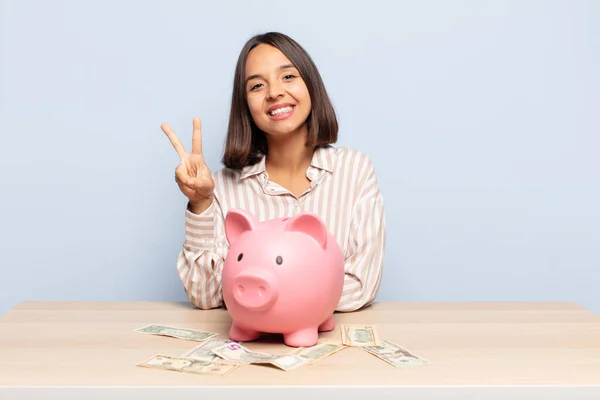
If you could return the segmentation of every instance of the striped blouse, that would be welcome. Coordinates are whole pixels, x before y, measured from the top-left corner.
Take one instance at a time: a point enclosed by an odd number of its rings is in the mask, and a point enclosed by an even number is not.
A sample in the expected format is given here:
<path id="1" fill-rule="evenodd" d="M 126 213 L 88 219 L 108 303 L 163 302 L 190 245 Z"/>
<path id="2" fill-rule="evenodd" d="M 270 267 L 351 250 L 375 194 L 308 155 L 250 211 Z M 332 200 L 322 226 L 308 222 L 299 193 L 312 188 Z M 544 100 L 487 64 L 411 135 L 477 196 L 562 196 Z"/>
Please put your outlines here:
<path id="1" fill-rule="evenodd" d="M 373 302 L 380 287 L 385 245 L 385 225 L 383 201 L 373 166 L 365 154 L 348 148 L 327 147 L 316 149 L 306 175 L 311 182 L 310 188 L 298 197 L 276 183 L 269 181 L 263 156 L 260 162 L 239 171 L 223 168 L 214 173 L 215 190 L 213 204 L 201 214 L 193 214 L 188 207 L 185 211 L 185 240 L 177 261 L 177 269 L 185 291 L 191 303 L 198 308 L 207 309 L 222 307 L 221 274 L 229 246 L 224 231 L 224 218 L 230 208 L 243 208 L 254 214 L 259 221 L 293 215 L 302 211 L 311 211 L 320 216 L 327 228 L 336 238 L 345 259 L 345 276 L 343 292 L 336 311 L 354 311 Z"/>

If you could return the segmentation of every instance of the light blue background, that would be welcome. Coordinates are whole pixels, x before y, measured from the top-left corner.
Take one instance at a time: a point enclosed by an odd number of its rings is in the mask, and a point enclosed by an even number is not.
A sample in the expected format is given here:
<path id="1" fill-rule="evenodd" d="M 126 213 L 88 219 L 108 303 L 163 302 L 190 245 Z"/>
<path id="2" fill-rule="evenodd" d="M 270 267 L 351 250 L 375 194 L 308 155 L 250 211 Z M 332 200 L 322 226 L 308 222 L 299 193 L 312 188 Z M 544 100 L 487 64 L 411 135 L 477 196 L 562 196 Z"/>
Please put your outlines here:
<path id="1" fill-rule="evenodd" d="M 386 205 L 388 244 L 379 301 L 574 301 L 600 314 L 600 1 L 367 1 L 351 7 L 347 1 L 1 1 L 0 15 L 0 250 L 0 314 L 22 300 L 186 300 L 174 263 L 184 238 L 184 198 L 173 180 L 178 157 L 159 125 L 168 121 L 190 150 L 193 116 L 203 118 L 204 151 L 210 168 L 218 169 L 228 117 L 233 72 L 239 50 L 252 34 L 277 29 L 297 39 L 311 54 L 320 69 L 340 118 L 340 144 L 365 151 L 375 164 Z"/>

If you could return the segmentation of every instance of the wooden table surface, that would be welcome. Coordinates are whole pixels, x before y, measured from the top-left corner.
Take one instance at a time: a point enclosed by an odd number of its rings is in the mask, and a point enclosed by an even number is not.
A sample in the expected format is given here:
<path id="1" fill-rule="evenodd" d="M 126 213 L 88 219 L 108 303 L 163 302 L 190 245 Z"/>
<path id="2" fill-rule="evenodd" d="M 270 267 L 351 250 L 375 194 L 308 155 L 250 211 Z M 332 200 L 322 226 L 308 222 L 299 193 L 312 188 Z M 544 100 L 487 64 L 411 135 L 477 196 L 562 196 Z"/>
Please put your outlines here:
<path id="1" fill-rule="evenodd" d="M 573 303 L 377 303 L 361 311 L 335 314 L 337 326 L 333 332 L 321 333 L 321 337 L 341 339 L 339 323 L 376 325 L 380 338 L 393 341 L 428 360 L 428 365 L 406 368 L 395 368 L 357 348 L 347 348 L 317 363 L 286 372 L 273 367 L 258 365 L 243 366 L 227 376 L 205 376 L 144 368 L 135 365 L 158 353 L 177 356 L 199 344 L 173 338 L 135 333 L 134 329 L 150 324 L 160 324 L 191 328 L 218 333 L 225 338 L 231 322 L 226 310 L 199 310 L 186 303 L 164 302 L 25 302 L 19 304 L 0 318 L 0 397 L 37 394 L 36 388 L 64 388 L 78 389 L 96 387 L 111 388 L 187 388 L 216 390 L 220 388 L 297 387 L 387 388 L 385 393 L 397 395 L 401 389 L 411 390 L 416 398 L 435 398 L 436 393 L 446 399 L 452 393 L 460 395 L 486 394 L 487 398 L 502 398 L 499 389 L 511 389 L 511 399 L 520 394 L 561 395 L 555 398 L 600 398 L 600 317 Z M 280 337 L 272 337 L 246 344 L 247 348 L 273 353 L 284 353 L 292 350 L 281 342 Z"/>

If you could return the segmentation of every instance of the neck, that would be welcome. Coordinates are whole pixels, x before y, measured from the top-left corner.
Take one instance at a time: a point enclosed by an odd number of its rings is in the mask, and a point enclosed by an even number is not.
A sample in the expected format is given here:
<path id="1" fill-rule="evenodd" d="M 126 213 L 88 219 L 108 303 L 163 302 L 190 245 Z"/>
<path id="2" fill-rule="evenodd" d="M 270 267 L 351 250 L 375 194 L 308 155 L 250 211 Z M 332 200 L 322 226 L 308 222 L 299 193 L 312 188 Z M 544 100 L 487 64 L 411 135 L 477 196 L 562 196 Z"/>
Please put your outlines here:
<path id="1" fill-rule="evenodd" d="M 265 160 L 266 168 L 279 173 L 293 175 L 300 173 L 304 173 L 310 164 L 313 154 L 313 147 L 305 147 L 306 133 L 306 128 L 302 134 L 296 134 L 283 138 L 268 138 L 268 153 Z"/>

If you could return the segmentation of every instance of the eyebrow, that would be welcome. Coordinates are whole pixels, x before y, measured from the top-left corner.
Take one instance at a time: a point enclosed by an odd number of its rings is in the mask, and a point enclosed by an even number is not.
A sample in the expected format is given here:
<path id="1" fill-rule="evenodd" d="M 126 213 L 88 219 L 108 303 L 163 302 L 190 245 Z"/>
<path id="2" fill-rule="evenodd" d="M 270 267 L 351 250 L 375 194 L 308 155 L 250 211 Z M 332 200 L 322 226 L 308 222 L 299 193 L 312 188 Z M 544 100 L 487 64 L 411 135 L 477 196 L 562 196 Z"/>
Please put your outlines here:
<path id="1" fill-rule="evenodd" d="M 259 78 L 262 76 L 259 74 L 255 74 L 248 76 L 246 79 L 246 83 L 251 80 L 254 79 Z M 284 64 L 279 67 L 280 70 L 282 70 L 290 68 L 297 68 L 292 64 Z"/>

